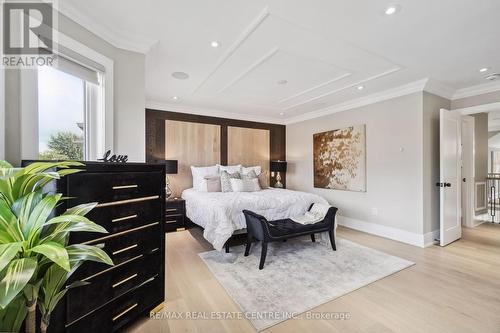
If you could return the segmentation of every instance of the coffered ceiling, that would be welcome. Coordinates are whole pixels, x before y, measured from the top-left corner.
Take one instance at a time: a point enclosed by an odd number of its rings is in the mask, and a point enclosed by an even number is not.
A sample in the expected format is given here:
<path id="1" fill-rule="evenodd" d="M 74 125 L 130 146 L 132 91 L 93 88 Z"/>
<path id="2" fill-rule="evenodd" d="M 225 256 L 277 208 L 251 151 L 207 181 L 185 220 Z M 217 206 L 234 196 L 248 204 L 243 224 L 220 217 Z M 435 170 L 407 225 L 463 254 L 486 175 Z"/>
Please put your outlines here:
<path id="1" fill-rule="evenodd" d="M 380 0 L 211 0 L 144 0 L 140 1 L 118 0 L 60 0 L 62 12 L 118 47 L 146 53 L 146 97 L 148 105 L 173 110 L 220 112 L 271 121 L 295 118 L 358 100 L 429 77 L 450 97 L 473 86 L 486 84 L 485 75 L 500 71 L 500 45 L 498 41 L 500 0 L 401 0 L 396 2 Z M 399 12 L 389 16 L 384 13 L 387 6 L 398 5 Z M 181 81 L 172 76 L 172 72 L 186 72 L 190 77 Z M 489 68 L 485 73 L 478 72 L 483 66 Z M 219 42 L 218 48 L 210 46 L 213 41 Z"/>

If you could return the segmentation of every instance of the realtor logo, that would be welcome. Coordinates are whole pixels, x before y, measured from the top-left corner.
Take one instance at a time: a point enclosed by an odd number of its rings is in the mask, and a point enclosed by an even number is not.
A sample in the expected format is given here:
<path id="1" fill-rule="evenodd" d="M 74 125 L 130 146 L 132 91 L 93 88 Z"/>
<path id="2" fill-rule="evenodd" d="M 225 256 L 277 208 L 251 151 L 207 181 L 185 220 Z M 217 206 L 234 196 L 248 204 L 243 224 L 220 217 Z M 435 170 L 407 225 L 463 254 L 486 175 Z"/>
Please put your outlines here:
<path id="1" fill-rule="evenodd" d="M 1 1 L 2 5 L 2 63 L 3 67 L 13 67 L 17 68 L 47 65 L 51 66 L 54 60 L 53 51 L 55 46 L 54 39 L 54 23 L 56 16 L 54 13 L 54 3 L 46 1 L 15 1 L 11 0 Z"/>

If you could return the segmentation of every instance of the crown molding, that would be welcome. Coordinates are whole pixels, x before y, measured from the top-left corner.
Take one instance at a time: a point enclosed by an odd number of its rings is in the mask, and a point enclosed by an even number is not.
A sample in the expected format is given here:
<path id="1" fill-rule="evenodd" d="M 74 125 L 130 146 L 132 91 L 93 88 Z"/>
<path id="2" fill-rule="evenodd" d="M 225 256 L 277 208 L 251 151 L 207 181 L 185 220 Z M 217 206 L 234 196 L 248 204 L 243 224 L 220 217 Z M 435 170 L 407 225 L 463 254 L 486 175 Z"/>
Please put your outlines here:
<path id="1" fill-rule="evenodd" d="M 60 1 L 59 4 L 58 11 L 81 26 L 104 40 L 115 47 L 126 50 L 144 54 L 148 53 L 152 46 L 158 42 L 157 40 L 147 39 L 138 36 L 136 37 L 131 36 L 102 25 L 92 18 L 84 14 L 73 5 L 65 1 Z"/>
<path id="2" fill-rule="evenodd" d="M 493 81 L 495 82 L 491 82 L 470 87 L 457 90 L 454 94 L 452 99 L 455 100 L 470 97 L 489 93 L 497 91 L 500 91 L 500 81 Z"/>
<path id="3" fill-rule="evenodd" d="M 191 114 L 223 118 L 239 120 L 258 122 L 276 124 L 283 125 L 285 120 L 277 118 L 247 114 L 230 112 L 218 110 L 203 108 L 193 107 L 182 105 L 178 105 L 159 101 L 147 100 L 146 103 L 146 108 L 151 109 L 163 111 L 168 111 Z"/>
<path id="4" fill-rule="evenodd" d="M 315 111 L 310 112 L 297 116 L 286 119 L 284 123 L 287 125 L 324 116 L 361 107 L 379 102 L 414 93 L 423 91 L 429 79 L 423 79 L 418 81 L 417 81 L 394 88 L 349 101 L 325 108 Z"/>
<path id="5" fill-rule="evenodd" d="M 456 91 L 456 89 L 455 89 L 435 80 L 429 78 L 424 88 L 424 91 L 431 93 L 449 100 L 452 100 L 454 95 Z"/>

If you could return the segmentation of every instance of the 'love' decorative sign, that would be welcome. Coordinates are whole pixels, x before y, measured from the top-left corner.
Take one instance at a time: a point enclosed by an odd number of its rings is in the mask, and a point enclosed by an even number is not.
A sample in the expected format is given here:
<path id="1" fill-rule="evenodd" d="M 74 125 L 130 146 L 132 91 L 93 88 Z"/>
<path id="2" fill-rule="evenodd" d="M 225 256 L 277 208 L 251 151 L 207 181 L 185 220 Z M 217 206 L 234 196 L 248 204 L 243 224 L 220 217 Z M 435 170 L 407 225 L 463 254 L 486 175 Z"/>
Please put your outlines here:
<path id="1" fill-rule="evenodd" d="M 111 150 L 108 150 L 101 159 L 98 159 L 98 161 L 102 161 L 106 163 L 108 162 L 113 163 L 111 162 L 118 163 L 126 163 L 128 160 L 128 156 L 126 155 L 119 155 L 113 154 L 111 157 Z"/>

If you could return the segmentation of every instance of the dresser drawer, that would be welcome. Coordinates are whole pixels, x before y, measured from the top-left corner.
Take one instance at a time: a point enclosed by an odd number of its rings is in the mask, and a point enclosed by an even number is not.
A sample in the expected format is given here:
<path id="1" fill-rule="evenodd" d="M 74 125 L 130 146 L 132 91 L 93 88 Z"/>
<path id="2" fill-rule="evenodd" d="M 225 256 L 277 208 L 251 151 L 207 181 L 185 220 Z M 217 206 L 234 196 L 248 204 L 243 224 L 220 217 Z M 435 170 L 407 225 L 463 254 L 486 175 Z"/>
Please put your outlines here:
<path id="1" fill-rule="evenodd" d="M 161 221 L 161 199 L 155 199 L 120 205 L 101 207 L 97 207 L 86 215 L 92 221 L 100 225 L 106 229 L 110 235 L 118 233 L 145 225 L 155 222 Z M 109 234 L 81 232 L 71 233 L 70 240 L 71 243 L 80 243 L 106 236 Z"/>
<path id="2" fill-rule="evenodd" d="M 145 283 L 140 287 L 120 297 L 101 308 L 91 313 L 85 317 L 71 324 L 66 328 L 66 332 L 71 333 L 107 333 L 119 331 L 126 325 L 132 322 L 141 314 L 152 309 L 157 305 L 161 303 L 164 299 L 162 284 L 165 282 L 157 277 Z"/>
<path id="3" fill-rule="evenodd" d="M 129 173 L 79 173 L 68 176 L 68 196 L 73 197 L 69 201 L 69 205 L 72 206 L 83 203 L 91 202 L 99 202 L 100 204 L 151 196 L 161 196 L 161 190 L 158 185 L 162 183 L 162 174 L 159 172 L 131 172 Z"/>
<path id="4" fill-rule="evenodd" d="M 143 283 L 147 280 L 155 276 L 160 274 L 162 265 L 160 252 L 155 252 L 154 254 L 133 260 L 127 264 L 120 266 L 115 269 L 105 272 L 87 280 L 90 284 L 68 290 L 67 312 L 67 318 L 66 322 L 70 323 L 78 319 L 124 293 Z"/>
<path id="5" fill-rule="evenodd" d="M 121 264 L 139 256 L 155 252 L 161 250 L 161 238 L 157 235 L 161 233 L 160 223 L 156 222 L 151 224 L 140 227 L 136 230 L 132 231 L 127 231 L 123 234 L 118 234 L 109 238 L 94 240 L 86 244 L 90 245 L 99 245 L 109 255 L 115 265 Z M 86 262 L 74 273 L 75 279 L 85 279 L 111 267 L 109 265 L 93 262 Z"/>

